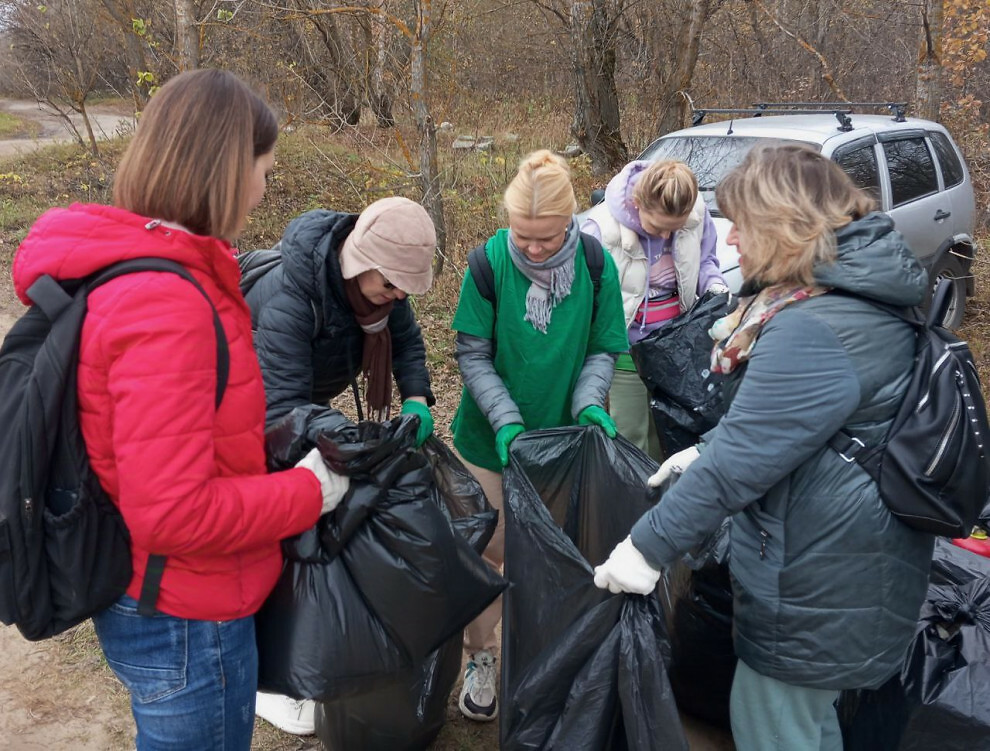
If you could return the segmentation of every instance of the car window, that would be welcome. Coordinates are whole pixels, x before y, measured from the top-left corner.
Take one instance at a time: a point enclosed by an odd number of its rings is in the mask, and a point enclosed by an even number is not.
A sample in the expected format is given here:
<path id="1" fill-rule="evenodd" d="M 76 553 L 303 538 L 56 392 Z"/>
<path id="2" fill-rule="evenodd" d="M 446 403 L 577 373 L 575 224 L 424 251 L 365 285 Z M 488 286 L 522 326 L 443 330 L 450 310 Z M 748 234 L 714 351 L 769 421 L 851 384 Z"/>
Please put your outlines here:
<path id="1" fill-rule="evenodd" d="M 884 141 L 883 146 L 889 170 L 892 193 L 892 205 L 896 207 L 918 198 L 938 192 L 938 182 L 934 162 L 923 138 L 910 138 L 906 139 Z"/>
<path id="2" fill-rule="evenodd" d="M 957 185 L 964 180 L 964 172 L 959 157 L 946 135 L 936 131 L 930 131 L 928 134 L 934 146 L 946 188 Z"/>
<path id="3" fill-rule="evenodd" d="M 837 151 L 833 158 L 852 179 L 855 184 L 866 192 L 879 203 L 881 198 L 878 164 L 874 147 L 872 143 L 842 151 Z"/>
<path id="4" fill-rule="evenodd" d="M 712 214 L 720 217 L 715 198 L 715 188 L 728 172 L 741 163 L 750 149 L 758 143 L 793 143 L 798 142 L 780 139 L 734 136 L 701 136 L 681 137 L 659 138 L 640 154 L 639 159 L 651 161 L 666 159 L 682 161 L 690 167 L 697 177 L 701 194 Z M 809 144 L 819 149 L 818 144 Z"/>

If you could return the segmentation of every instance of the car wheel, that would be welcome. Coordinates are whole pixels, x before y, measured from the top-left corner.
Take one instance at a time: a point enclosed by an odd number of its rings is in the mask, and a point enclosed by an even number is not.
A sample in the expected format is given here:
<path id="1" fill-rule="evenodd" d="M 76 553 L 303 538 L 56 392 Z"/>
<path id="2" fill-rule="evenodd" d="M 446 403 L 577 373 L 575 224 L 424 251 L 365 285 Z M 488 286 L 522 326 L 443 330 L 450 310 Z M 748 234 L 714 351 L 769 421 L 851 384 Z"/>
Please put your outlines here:
<path id="1" fill-rule="evenodd" d="M 966 288 L 965 271 L 959 259 L 952 255 L 950 250 L 943 254 L 933 266 L 929 273 L 930 285 L 928 298 L 925 303 L 924 308 L 926 312 L 931 303 L 932 297 L 939 282 L 944 279 L 951 281 L 952 289 L 948 307 L 943 320 L 943 324 L 946 328 L 955 329 L 961 325 L 965 311 L 966 295 Z"/>

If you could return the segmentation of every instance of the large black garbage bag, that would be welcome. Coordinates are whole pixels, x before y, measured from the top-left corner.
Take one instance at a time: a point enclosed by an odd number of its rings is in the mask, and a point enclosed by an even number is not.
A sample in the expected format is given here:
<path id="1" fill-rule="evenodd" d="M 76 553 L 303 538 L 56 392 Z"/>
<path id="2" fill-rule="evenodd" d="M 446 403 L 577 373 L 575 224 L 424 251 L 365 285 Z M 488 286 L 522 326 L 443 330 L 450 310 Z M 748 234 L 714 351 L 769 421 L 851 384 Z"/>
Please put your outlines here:
<path id="1" fill-rule="evenodd" d="M 502 699 L 500 730 L 502 751 L 522 749 L 558 749 L 566 751 L 680 749 L 687 747 L 666 673 L 669 655 L 664 616 L 657 596 L 613 595 L 594 586 L 592 566 L 603 562 L 636 521 L 658 498 L 644 483 L 657 465 L 620 436 L 611 441 L 597 428 L 570 427 L 525 433 L 513 442 L 510 465 L 503 474 L 506 521 L 506 577 L 511 583 L 503 598 Z"/>
<path id="2" fill-rule="evenodd" d="M 269 433 L 271 462 L 277 466 L 291 466 L 315 441 L 328 465 L 351 478 L 349 494 L 334 512 L 323 517 L 313 529 L 282 543 L 286 560 L 277 585 L 256 618 L 260 688 L 302 698 L 326 699 L 367 690 L 416 665 L 459 632 L 500 593 L 505 584 L 452 528 L 447 513 L 437 504 L 433 470 L 427 458 L 413 447 L 417 421 L 406 417 L 384 423 L 338 424 L 332 429 L 314 434 L 300 414 L 291 414 Z M 320 419 L 325 413 L 310 411 Z"/>
<path id="3" fill-rule="evenodd" d="M 462 652 L 462 631 L 458 633 L 420 664 L 397 673 L 371 691 L 318 703 L 316 715 L 316 734 L 327 751 L 410 751 L 428 748 L 444 724 L 448 697 L 460 673 Z M 445 445 L 436 438 L 430 438 L 421 449 L 433 469 L 435 501 L 447 516 L 456 534 L 467 542 L 476 555 L 484 550 L 497 524 L 497 512 L 488 505 L 481 487 L 470 473 Z"/>
<path id="4" fill-rule="evenodd" d="M 921 612 L 915 636 L 908 650 L 900 673 L 877 691 L 847 691 L 840 694 L 839 711 L 846 751 L 872 751 L 876 750 L 923 751 L 934 749 L 949 751 L 967 751 L 990 748 L 990 579 L 985 575 L 970 577 L 971 573 L 985 567 L 985 559 L 960 565 L 962 558 L 956 551 L 981 559 L 976 555 L 942 542 L 936 549 L 936 558 L 942 560 L 932 568 L 937 577 L 951 576 L 967 580 L 960 583 L 931 584 Z M 954 560 L 948 568 L 942 565 L 946 556 Z"/>
<path id="5" fill-rule="evenodd" d="M 630 352 L 639 374 L 651 394 L 651 410 L 663 450 L 666 456 L 696 444 L 699 436 L 714 427 L 724 412 L 722 393 L 722 377 L 710 372 L 711 354 L 714 342 L 708 332 L 715 321 L 729 313 L 734 305 L 727 293 L 705 295 L 688 311 L 674 319 L 671 323 L 631 346 Z"/>
<path id="6" fill-rule="evenodd" d="M 729 519 L 697 549 L 684 556 L 676 565 L 665 571 L 661 580 L 661 595 L 667 613 L 671 647 L 670 681 L 679 709 L 706 722 L 726 729 L 730 728 L 729 708 L 731 688 L 737 660 L 732 639 L 733 597 L 728 565 L 729 551 Z"/>
<path id="7" fill-rule="evenodd" d="M 447 703 L 452 689 L 460 674 L 462 659 L 462 631 L 442 647 L 431 654 L 420 665 L 401 671 L 371 691 L 318 703 L 316 709 L 316 735 L 326 751 L 419 751 L 429 747 L 441 730 L 446 718 Z"/>
<path id="8" fill-rule="evenodd" d="M 931 584 L 952 584 L 959 585 L 981 578 L 990 578 L 990 559 L 955 545 L 945 538 L 937 538 L 935 545 L 929 579 Z"/>

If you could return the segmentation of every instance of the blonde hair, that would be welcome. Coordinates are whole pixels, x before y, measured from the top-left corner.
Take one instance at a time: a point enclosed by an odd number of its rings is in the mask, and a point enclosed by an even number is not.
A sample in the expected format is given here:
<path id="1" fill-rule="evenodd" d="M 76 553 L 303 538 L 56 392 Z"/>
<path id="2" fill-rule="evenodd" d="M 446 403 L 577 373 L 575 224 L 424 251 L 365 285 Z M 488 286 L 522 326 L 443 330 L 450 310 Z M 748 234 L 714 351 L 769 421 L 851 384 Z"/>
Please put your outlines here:
<path id="1" fill-rule="evenodd" d="M 137 131 L 123 157 L 115 176 L 113 196 L 114 205 L 144 216 L 175 222 L 198 234 L 233 240 L 248 212 L 249 189 L 255 159 L 273 149 L 278 133 L 277 120 L 265 102 L 234 74 L 225 71 L 202 69 L 183 73 L 169 80 L 152 98 L 143 112 Z"/>
<path id="2" fill-rule="evenodd" d="M 503 198 L 503 206 L 508 214 L 531 218 L 538 218 L 548 216 L 570 216 L 576 211 L 577 205 L 568 164 L 563 158 L 548 150 L 538 150 L 523 158 L 515 176 L 506 189 Z"/>
<path id="3" fill-rule="evenodd" d="M 677 218 L 687 215 L 695 205 L 698 195 L 698 187 L 697 178 L 689 167 L 682 162 L 670 160 L 661 160 L 653 163 L 642 172 L 633 190 L 633 198 L 638 208 L 651 212 L 656 211 L 670 217 Z"/>
<path id="4" fill-rule="evenodd" d="M 810 147 L 798 144 L 778 145 L 763 144 L 753 148 L 740 165 L 731 171 L 716 187 L 716 198 L 720 211 L 743 230 L 746 240 L 747 278 L 766 284 L 789 282 L 812 284 L 814 264 L 833 261 L 836 251 L 835 230 L 868 213 L 874 208 L 874 200 L 859 189 L 837 164 Z"/>

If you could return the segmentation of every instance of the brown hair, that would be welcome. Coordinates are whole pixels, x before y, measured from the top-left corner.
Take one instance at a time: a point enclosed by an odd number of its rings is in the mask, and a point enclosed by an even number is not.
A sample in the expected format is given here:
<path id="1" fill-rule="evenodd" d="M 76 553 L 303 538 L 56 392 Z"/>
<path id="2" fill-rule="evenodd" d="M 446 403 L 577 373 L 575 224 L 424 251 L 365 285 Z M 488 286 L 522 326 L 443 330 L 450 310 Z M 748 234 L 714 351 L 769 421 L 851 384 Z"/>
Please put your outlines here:
<path id="1" fill-rule="evenodd" d="M 859 189 L 838 165 L 809 146 L 797 144 L 778 145 L 762 144 L 753 148 L 740 165 L 731 171 L 715 188 L 718 208 L 746 234 L 747 278 L 767 284 L 785 282 L 812 284 L 814 264 L 834 260 L 836 251 L 835 230 L 868 213 L 874 208 L 874 200 Z"/>
<path id="2" fill-rule="evenodd" d="M 690 168 L 682 162 L 670 160 L 655 161 L 642 172 L 633 190 L 633 198 L 638 208 L 651 212 L 656 211 L 673 218 L 683 217 L 691 211 L 697 201 L 698 185 L 696 177 Z"/>
<path id="3" fill-rule="evenodd" d="M 570 169 L 566 161 L 558 155 L 546 149 L 533 152 L 523 158 L 515 176 L 505 191 L 503 198 L 503 206 L 508 213 L 529 218 L 536 218 L 548 216 L 570 216 L 577 210 L 577 203 L 571 181 Z"/>
<path id="4" fill-rule="evenodd" d="M 233 73 L 217 70 L 201 69 L 182 73 L 165 83 L 152 98 L 141 115 L 137 132 L 126 150 L 115 176 L 113 197 L 115 205 L 141 215 L 177 223 L 197 234 L 233 240 L 247 213 L 248 189 L 255 159 L 273 149 L 278 133 L 277 119 L 265 102 Z"/>

